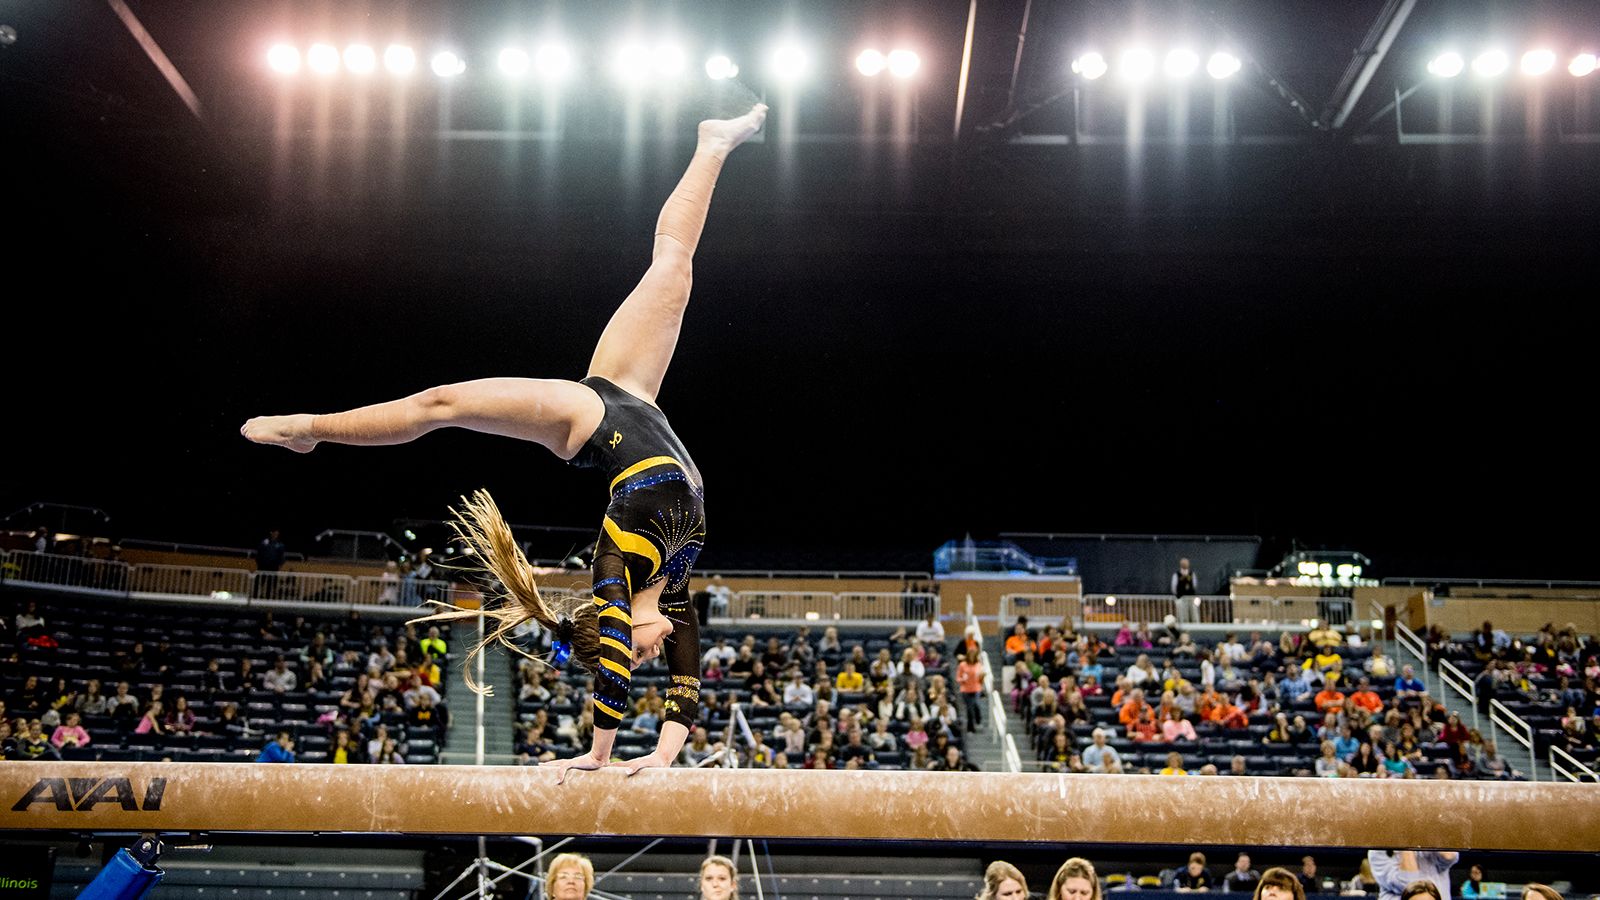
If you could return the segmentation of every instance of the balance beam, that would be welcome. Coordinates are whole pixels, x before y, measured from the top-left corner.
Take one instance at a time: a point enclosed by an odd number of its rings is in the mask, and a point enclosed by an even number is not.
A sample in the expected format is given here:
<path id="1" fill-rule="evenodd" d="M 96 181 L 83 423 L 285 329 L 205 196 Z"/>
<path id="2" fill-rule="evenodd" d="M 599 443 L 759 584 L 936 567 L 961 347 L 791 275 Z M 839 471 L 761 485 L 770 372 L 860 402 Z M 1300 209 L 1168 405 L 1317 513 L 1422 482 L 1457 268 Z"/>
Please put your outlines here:
<path id="1" fill-rule="evenodd" d="M 216 832 L 727 837 L 867 840 L 1416 848 L 1600 852 L 1600 788 L 1575 784 L 1319 779 L 907 772 L 897 771 L 645 770 L 630 778 L 619 770 L 575 771 L 559 786 L 552 770 L 509 767 L 176 763 L 0 762 L 0 830 L 68 830 L 78 832 Z M 1220 808 L 1237 812 L 1219 820 Z"/>

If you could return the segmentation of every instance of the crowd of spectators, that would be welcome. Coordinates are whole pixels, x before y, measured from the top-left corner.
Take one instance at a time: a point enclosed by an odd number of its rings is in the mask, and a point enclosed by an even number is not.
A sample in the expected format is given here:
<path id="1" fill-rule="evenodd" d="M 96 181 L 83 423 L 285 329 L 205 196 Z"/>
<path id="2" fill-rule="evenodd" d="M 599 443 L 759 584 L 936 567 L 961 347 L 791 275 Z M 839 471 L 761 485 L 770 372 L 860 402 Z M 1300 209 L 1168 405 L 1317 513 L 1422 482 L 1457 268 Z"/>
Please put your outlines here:
<path id="1" fill-rule="evenodd" d="M 150 608 L 107 610 L 8 598 L 0 612 L 4 656 L 0 660 L 0 753 L 7 759 L 149 759 L 365 762 L 432 762 L 448 726 L 443 675 L 450 651 L 441 629 L 371 624 L 355 613 L 344 619 L 311 621 L 302 616 L 185 616 Z"/>
<path id="2" fill-rule="evenodd" d="M 1170 617 L 1158 631 L 1126 622 L 1109 640 L 1090 632 L 1076 633 L 1069 623 L 1031 631 L 1025 619 L 1017 622 L 1005 643 L 1005 690 L 1016 711 L 1023 716 L 1038 761 L 1052 771 L 1178 775 L 1269 774 L 1345 777 L 1520 778 L 1500 754 L 1493 740 L 1470 727 L 1430 694 L 1411 666 L 1398 664 L 1352 626 L 1341 630 L 1320 622 L 1306 633 L 1285 631 L 1272 641 L 1253 631 L 1245 640 L 1230 632 L 1214 644 L 1201 645 Z"/>
<path id="3" fill-rule="evenodd" d="M 976 768 L 963 751 L 965 733 L 977 727 L 979 707 L 963 697 L 982 688 L 976 645 L 964 640 L 953 656 L 942 624 L 931 614 L 915 627 L 847 635 L 829 626 L 819 636 L 806 626 L 786 635 L 732 637 L 712 632 L 703 634 L 698 721 L 680 755 L 679 764 L 696 765 L 732 746 L 745 767 L 852 769 L 893 768 L 969 771 Z M 517 659 L 519 714 L 515 753 L 527 763 L 571 756 L 588 747 L 594 726 L 588 698 L 593 685 L 581 669 L 554 670 L 536 659 Z M 619 726 L 618 753 L 626 755 L 631 747 L 654 746 L 663 718 L 665 669 L 658 661 L 635 671 L 633 709 Z M 739 703 L 752 732 L 730 739 L 730 704 Z M 519 638 L 537 649 L 541 636 L 531 629 Z"/>

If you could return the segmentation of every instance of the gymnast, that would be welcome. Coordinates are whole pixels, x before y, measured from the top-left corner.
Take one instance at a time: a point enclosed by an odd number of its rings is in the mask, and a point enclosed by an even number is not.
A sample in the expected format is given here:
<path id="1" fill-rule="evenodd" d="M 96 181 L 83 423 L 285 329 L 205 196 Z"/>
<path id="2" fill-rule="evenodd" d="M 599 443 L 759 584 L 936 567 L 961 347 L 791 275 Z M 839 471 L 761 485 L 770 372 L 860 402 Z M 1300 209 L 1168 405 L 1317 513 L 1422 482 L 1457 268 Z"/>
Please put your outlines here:
<path id="1" fill-rule="evenodd" d="M 675 348 L 691 287 L 692 258 L 703 228 L 715 182 L 728 153 L 759 130 L 768 108 L 758 103 L 741 117 L 700 122 L 696 150 L 684 175 L 662 208 L 656 225 L 652 261 L 641 281 L 615 312 L 601 336 L 586 377 L 579 382 L 521 378 L 492 378 L 436 387 L 402 399 L 328 415 L 267 416 L 249 419 L 240 431 L 248 440 L 308 452 L 322 441 L 365 446 L 401 444 L 448 425 L 539 443 L 574 466 L 602 469 L 611 490 L 593 561 L 593 600 L 545 598 L 538 590 L 528 563 L 490 495 L 480 489 L 456 511 L 456 530 L 507 592 L 504 602 L 485 610 L 496 622 L 468 659 L 494 641 L 520 652 L 507 638 L 514 629 L 531 618 L 553 633 L 551 664 L 559 666 L 572 659 L 594 674 L 594 735 L 589 753 L 548 763 L 563 781 L 570 769 L 596 770 L 610 763 L 617 728 L 627 709 L 632 668 L 664 654 L 671 677 L 658 744 L 652 753 L 620 764 L 630 775 L 642 768 L 671 766 L 695 721 L 699 697 L 699 627 L 688 594 L 689 574 L 703 544 L 705 529 L 702 477 L 655 401 Z M 476 618 L 477 611 L 452 610 L 429 618 Z"/>

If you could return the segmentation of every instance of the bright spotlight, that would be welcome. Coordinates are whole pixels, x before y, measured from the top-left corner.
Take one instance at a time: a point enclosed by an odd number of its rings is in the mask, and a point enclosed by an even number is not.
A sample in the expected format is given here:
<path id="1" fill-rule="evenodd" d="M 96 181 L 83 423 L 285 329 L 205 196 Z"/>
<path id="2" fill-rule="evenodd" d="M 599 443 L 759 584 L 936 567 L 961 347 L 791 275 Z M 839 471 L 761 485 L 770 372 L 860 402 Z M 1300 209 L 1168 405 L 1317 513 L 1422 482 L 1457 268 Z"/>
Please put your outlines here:
<path id="1" fill-rule="evenodd" d="M 1110 606 L 1115 606 L 1117 602 L 1117 597 L 1109 595 L 1104 598 L 1105 605 Z"/>
<path id="2" fill-rule="evenodd" d="M 431 63 L 432 71 L 441 78 L 448 78 L 458 76 L 465 71 L 465 61 L 452 51 L 441 51 L 433 56 Z"/>
<path id="3" fill-rule="evenodd" d="M 680 77 L 686 69 L 687 65 L 685 51 L 676 44 L 664 43 L 657 46 L 652 53 L 652 63 L 654 71 L 657 75 L 667 77 Z"/>
<path id="4" fill-rule="evenodd" d="M 527 73 L 531 64 L 530 56 L 523 50 L 519 48 L 506 48 L 499 53 L 497 61 L 500 71 L 507 76 L 515 78 L 521 77 Z"/>
<path id="5" fill-rule="evenodd" d="M 736 77 L 739 71 L 737 67 L 728 56 L 719 54 L 709 57 L 705 64 L 705 70 L 708 77 L 714 80 L 724 80 Z"/>
<path id="6" fill-rule="evenodd" d="M 920 56 L 911 50 L 897 49 L 891 52 L 888 57 L 888 68 L 892 76 L 903 79 L 912 77 L 920 68 Z"/>
<path id="7" fill-rule="evenodd" d="M 1164 71 L 1167 77 L 1175 79 L 1186 79 L 1190 77 L 1199 69 L 1199 58 L 1194 52 L 1186 49 L 1176 49 L 1169 52 L 1165 58 L 1164 65 Z"/>
<path id="8" fill-rule="evenodd" d="M 1434 76 L 1445 78 L 1453 78 L 1459 76 L 1464 69 L 1465 65 L 1463 58 L 1456 52 L 1446 52 L 1435 57 L 1427 64 L 1427 71 Z"/>
<path id="9" fill-rule="evenodd" d="M 326 44 L 314 44 L 307 50 L 306 59 L 308 67 L 317 72 L 325 74 L 336 72 L 339 66 L 340 54 L 336 47 Z"/>
<path id="10" fill-rule="evenodd" d="M 796 44 L 782 44 L 772 52 L 770 59 L 771 72 L 779 79 L 786 82 L 795 82 L 804 78 L 810 70 L 810 57 L 803 48 Z"/>
<path id="11" fill-rule="evenodd" d="M 416 64 L 416 53 L 411 47 L 402 45 L 390 45 L 386 49 L 383 57 L 385 69 L 394 75 L 406 75 L 414 71 Z"/>
<path id="12" fill-rule="evenodd" d="M 1108 65 L 1105 59 L 1100 53 L 1092 52 L 1083 55 L 1072 62 L 1072 71 L 1087 80 L 1096 80 L 1105 75 L 1108 70 Z"/>
<path id="13" fill-rule="evenodd" d="M 628 84 L 641 84 L 649 79 L 652 69 L 652 55 L 648 49 L 638 44 L 625 44 L 617 50 L 613 60 L 613 71 L 618 79 Z"/>
<path id="14" fill-rule="evenodd" d="M 1523 74 L 1531 76 L 1539 76 L 1549 73 L 1554 67 L 1557 58 L 1553 50 L 1545 49 L 1538 49 L 1525 53 L 1521 58 L 1520 67 Z"/>
<path id="15" fill-rule="evenodd" d="M 1242 62 L 1238 57 L 1230 53 L 1218 51 L 1212 54 L 1207 62 L 1207 72 L 1213 78 L 1219 80 L 1225 79 L 1234 75 L 1242 69 Z"/>
<path id="16" fill-rule="evenodd" d="M 1472 67 L 1475 74 L 1484 77 L 1494 77 L 1504 74 L 1509 68 L 1509 58 L 1503 51 L 1493 50 L 1479 54 L 1472 62 Z"/>
<path id="17" fill-rule="evenodd" d="M 868 49 L 861 52 L 856 59 L 856 67 L 861 74 L 870 77 L 874 77 L 881 73 L 887 66 L 887 61 L 882 53 L 875 49 Z"/>
<path id="18" fill-rule="evenodd" d="M 540 78 L 548 80 L 559 80 L 568 76 L 573 68 L 573 57 L 571 52 L 565 45 L 547 41 L 536 48 L 533 59 L 533 65 Z"/>
<path id="19" fill-rule="evenodd" d="M 300 53 L 296 47 L 284 44 L 279 44 L 271 47 L 268 52 L 267 59 L 269 67 L 275 71 L 286 74 L 291 74 L 299 70 L 301 63 Z"/>
<path id="20" fill-rule="evenodd" d="M 1146 81 L 1154 74 L 1155 68 L 1154 58 L 1150 51 L 1140 48 L 1125 51 L 1119 61 L 1119 74 L 1126 80 L 1137 83 Z"/>
<path id="21" fill-rule="evenodd" d="M 343 56 L 344 65 L 348 71 L 358 74 L 368 74 L 375 70 L 377 61 L 375 52 L 371 46 L 362 44 L 349 45 L 344 51 Z"/>
<path id="22" fill-rule="evenodd" d="M 1597 67 L 1597 56 L 1592 53 L 1580 53 L 1571 60 L 1568 69 L 1569 73 L 1575 77 L 1584 77 L 1595 71 Z"/>

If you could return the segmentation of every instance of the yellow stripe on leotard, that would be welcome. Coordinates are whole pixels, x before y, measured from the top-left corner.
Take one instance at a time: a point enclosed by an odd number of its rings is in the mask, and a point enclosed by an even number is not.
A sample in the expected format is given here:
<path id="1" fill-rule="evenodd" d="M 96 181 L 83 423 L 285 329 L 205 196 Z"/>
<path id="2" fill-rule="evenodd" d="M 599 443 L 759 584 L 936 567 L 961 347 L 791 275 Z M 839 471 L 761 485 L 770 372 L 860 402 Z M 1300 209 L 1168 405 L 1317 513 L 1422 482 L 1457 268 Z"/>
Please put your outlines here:
<path id="1" fill-rule="evenodd" d="M 619 641 L 613 638 L 602 636 L 600 640 L 601 645 L 610 647 L 630 657 L 632 653 L 631 649 Z"/>
<path id="2" fill-rule="evenodd" d="M 625 531 L 608 516 L 602 521 L 607 534 L 620 550 L 627 554 L 637 555 L 650 561 L 651 565 L 649 576 L 653 577 L 660 568 L 662 562 L 659 551 L 647 538 Z M 630 576 L 630 594 L 631 592 L 631 574 Z"/>
<path id="3" fill-rule="evenodd" d="M 653 467 L 665 465 L 672 465 L 681 469 L 685 468 L 682 463 L 670 456 L 656 456 L 641 461 L 630 466 L 615 477 L 608 488 L 608 492 L 614 493 L 619 484 L 634 475 Z"/>
<path id="4" fill-rule="evenodd" d="M 621 675 L 631 678 L 631 670 L 625 665 L 602 655 L 599 659 L 601 665 Z"/>

